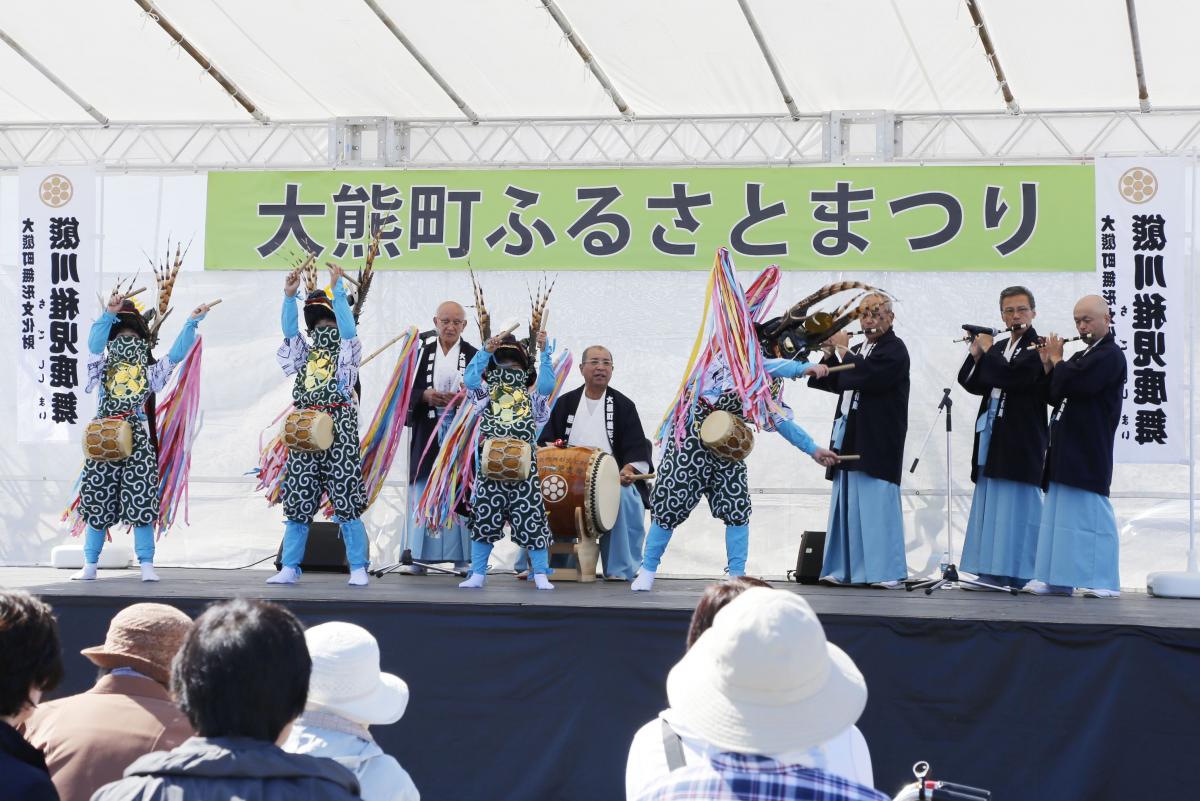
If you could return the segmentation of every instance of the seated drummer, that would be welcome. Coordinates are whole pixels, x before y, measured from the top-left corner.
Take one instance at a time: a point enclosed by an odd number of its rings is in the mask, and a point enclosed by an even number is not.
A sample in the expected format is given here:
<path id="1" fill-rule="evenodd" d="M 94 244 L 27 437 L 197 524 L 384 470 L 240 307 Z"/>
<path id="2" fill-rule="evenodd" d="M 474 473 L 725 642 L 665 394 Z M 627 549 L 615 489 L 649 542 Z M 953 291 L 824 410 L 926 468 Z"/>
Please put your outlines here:
<path id="1" fill-rule="evenodd" d="M 651 444 L 646 437 L 636 406 L 628 397 L 609 386 L 614 367 L 613 355 L 609 349 L 598 344 L 584 349 L 579 368 L 585 384 L 559 397 L 552 408 L 550 419 L 539 436 L 539 444 L 561 443 L 566 445 L 597 448 L 613 456 L 621 467 L 621 496 L 619 513 L 613 529 L 598 539 L 605 579 L 632 581 L 642 560 L 642 547 L 645 534 L 644 513 L 649 507 L 649 489 L 645 480 L 634 480 L 633 476 L 648 473 L 652 454 Z"/>
<path id="2" fill-rule="evenodd" d="M 510 334 L 490 337 L 468 365 L 464 377 L 469 402 L 481 405 L 480 448 L 490 439 L 511 438 L 530 443 L 531 453 L 529 477 L 518 481 L 505 481 L 488 477 L 478 453 L 470 506 L 471 565 L 469 577 L 458 585 L 462 588 L 482 588 L 486 581 L 488 561 L 496 541 L 502 538 L 505 522 L 509 524 L 512 539 L 518 547 L 530 549 L 537 589 L 550 590 L 554 588 L 548 579 L 548 548 L 551 538 L 537 474 L 536 451 L 536 433 L 549 417 L 549 398 L 556 384 L 550 355 L 555 348 L 546 345 L 546 334 L 543 330 L 537 337 L 537 344 L 542 350 L 539 375 L 525 346 Z"/>

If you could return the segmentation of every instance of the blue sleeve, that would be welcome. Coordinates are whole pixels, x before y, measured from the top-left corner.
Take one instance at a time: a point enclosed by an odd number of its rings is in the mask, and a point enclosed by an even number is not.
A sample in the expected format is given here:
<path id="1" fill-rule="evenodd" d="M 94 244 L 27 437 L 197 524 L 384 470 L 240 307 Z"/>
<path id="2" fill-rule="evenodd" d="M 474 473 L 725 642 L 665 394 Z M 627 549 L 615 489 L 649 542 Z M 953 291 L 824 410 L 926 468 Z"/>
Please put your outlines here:
<path id="1" fill-rule="evenodd" d="M 544 397 L 549 397 L 553 392 L 556 382 L 551 356 L 548 351 L 543 350 L 541 356 L 536 391 Z"/>
<path id="2" fill-rule="evenodd" d="M 481 348 L 476 353 L 467 367 L 464 373 L 464 384 L 467 389 L 476 390 L 482 386 L 484 373 L 492 358 L 493 354 L 490 352 Z"/>
<path id="3" fill-rule="evenodd" d="M 818 447 L 812 438 L 799 426 L 792 420 L 781 420 L 776 425 L 776 431 L 790 443 L 805 453 L 811 456 Z"/>
<path id="4" fill-rule="evenodd" d="M 112 327 L 116 322 L 118 318 L 116 314 L 106 310 L 92 325 L 88 341 L 90 354 L 97 355 L 104 353 Z"/>
<path id="5" fill-rule="evenodd" d="M 788 359 L 784 359 L 771 358 L 765 360 L 765 366 L 768 374 L 774 377 L 790 378 L 792 379 L 799 378 L 803 375 L 804 371 L 813 366 L 811 363 L 796 361 Z"/>
<path id="6" fill-rule="evenodd" d="M 289 339 L 299 335 L 298 315 L 296 297 L 284 294 L 281 318 L 281 325 L 284 338 Z"/>
<path id="7" fill-rule="evenodd" d="M 168 358 L 171 362 L 178 363 L 182 361 L 193 344 L 195 339 L 195 334 L 200 318 L 187 320 L 181 330 L 173 344 L 168 354 Z"/>
<path id="8" fill-rule="evenodd" d="M 337 323 L 340 339 L 345 340 L 353 339 L 358 335 L 352 311 L 348 302 L 344 284 L 340 278 L 333 287 L 333 308 Z"/>

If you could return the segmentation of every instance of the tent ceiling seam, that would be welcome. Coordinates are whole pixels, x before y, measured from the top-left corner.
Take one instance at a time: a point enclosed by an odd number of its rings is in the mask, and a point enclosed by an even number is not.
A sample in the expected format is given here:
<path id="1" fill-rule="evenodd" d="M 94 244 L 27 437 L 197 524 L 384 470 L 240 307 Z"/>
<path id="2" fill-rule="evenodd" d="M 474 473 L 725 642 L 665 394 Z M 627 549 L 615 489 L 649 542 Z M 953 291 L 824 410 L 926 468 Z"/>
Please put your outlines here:
<path id="1" fill-rule="evenodd" d="M 890 0 L 890 4 L 899 25 L 920 72 L 928 88 L 939 111 L 945 109 L 936 88 L 912 37 L 907 25 L 895 0 Z"/>
<path id="2" fill-rule="evenodd" d="M 224 8 L 218 0 L 209 0 L 213 6 L 251 45 L 330 117 L 338 116 L 302 83 L 296 78 L 261 46 L 255 38 L 250 35 Z"/>

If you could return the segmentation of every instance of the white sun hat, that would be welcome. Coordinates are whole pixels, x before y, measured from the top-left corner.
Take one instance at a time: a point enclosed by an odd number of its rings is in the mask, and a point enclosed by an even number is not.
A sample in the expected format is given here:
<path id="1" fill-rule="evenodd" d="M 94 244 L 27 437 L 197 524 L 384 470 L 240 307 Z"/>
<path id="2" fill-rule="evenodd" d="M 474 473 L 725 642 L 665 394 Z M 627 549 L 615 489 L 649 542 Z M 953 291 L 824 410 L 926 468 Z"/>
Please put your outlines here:
<path id="1" fill-rule="evenodd" d="M 304 633 L 313 666 L 306 708 L 331 713 L 363 725 L 384 725 L 394 723 L 402 717 L 409 699 L 408 685 L 398 676 L 381 672 L 379 647 L 375 638 L 364 628 L 346 622 L 329 622 L 310 628 Z"/>
<path id="2" fill-rule="evenodd" d="M 867 691 L 863 677 L 847 653 L 827 642 L 821 623 L 805 599 L 788 591 L 751 587 L 718 612 L 713 623 L 671 671 L 667 680 L 667 693 L 674 720 L 711 745 L 724 751 L 772 756 L 814 747 L 845 730 L 858 719 L 866 705 Z"/>

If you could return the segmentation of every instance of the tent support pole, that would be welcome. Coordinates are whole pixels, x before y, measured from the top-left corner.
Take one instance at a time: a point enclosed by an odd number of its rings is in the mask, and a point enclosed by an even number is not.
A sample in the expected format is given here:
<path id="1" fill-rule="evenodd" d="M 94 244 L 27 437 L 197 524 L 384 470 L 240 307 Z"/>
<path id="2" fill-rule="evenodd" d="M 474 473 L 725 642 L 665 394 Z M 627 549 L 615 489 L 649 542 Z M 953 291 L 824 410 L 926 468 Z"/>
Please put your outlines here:
<path id="1" fill-rule="evenodd" d="M 177 29 L 172 25 L 150 0 L 133 0 L 148 16 L 240 105 L 257 121 L 263 123 L 270 122 L 269 118 L 257 107 L 235 83 L 226 76 Z"/>
<path id="2" fill-rule="evenodd" d="M 965 0 L 967 8 L 970 14 L 995 78 L 1002 92 L 1007 107 L 1010 113 L 1015 114 L 1020 113 L 1020 109 L 1010 88 L 985 22 L 979 4 L 979 0 Z"/>
<path id="3" fill-rule="evenodd" d="M 100 112 L 93 106 L 76 93 L 37 59 L 2 30 L 0 30 L 0 39 L 64 93 L 101 125 L 107 127 L 110 122 L 109 118 Z"/>
<path id="4" fill-rule="evenodd" d="M 793 120 L 801 119 L 801 113 L 791 94 L 776 60 L 749 5 L 748 0 L 738 0 L 739 5 L 748 24 L 755 38 Z"/>

